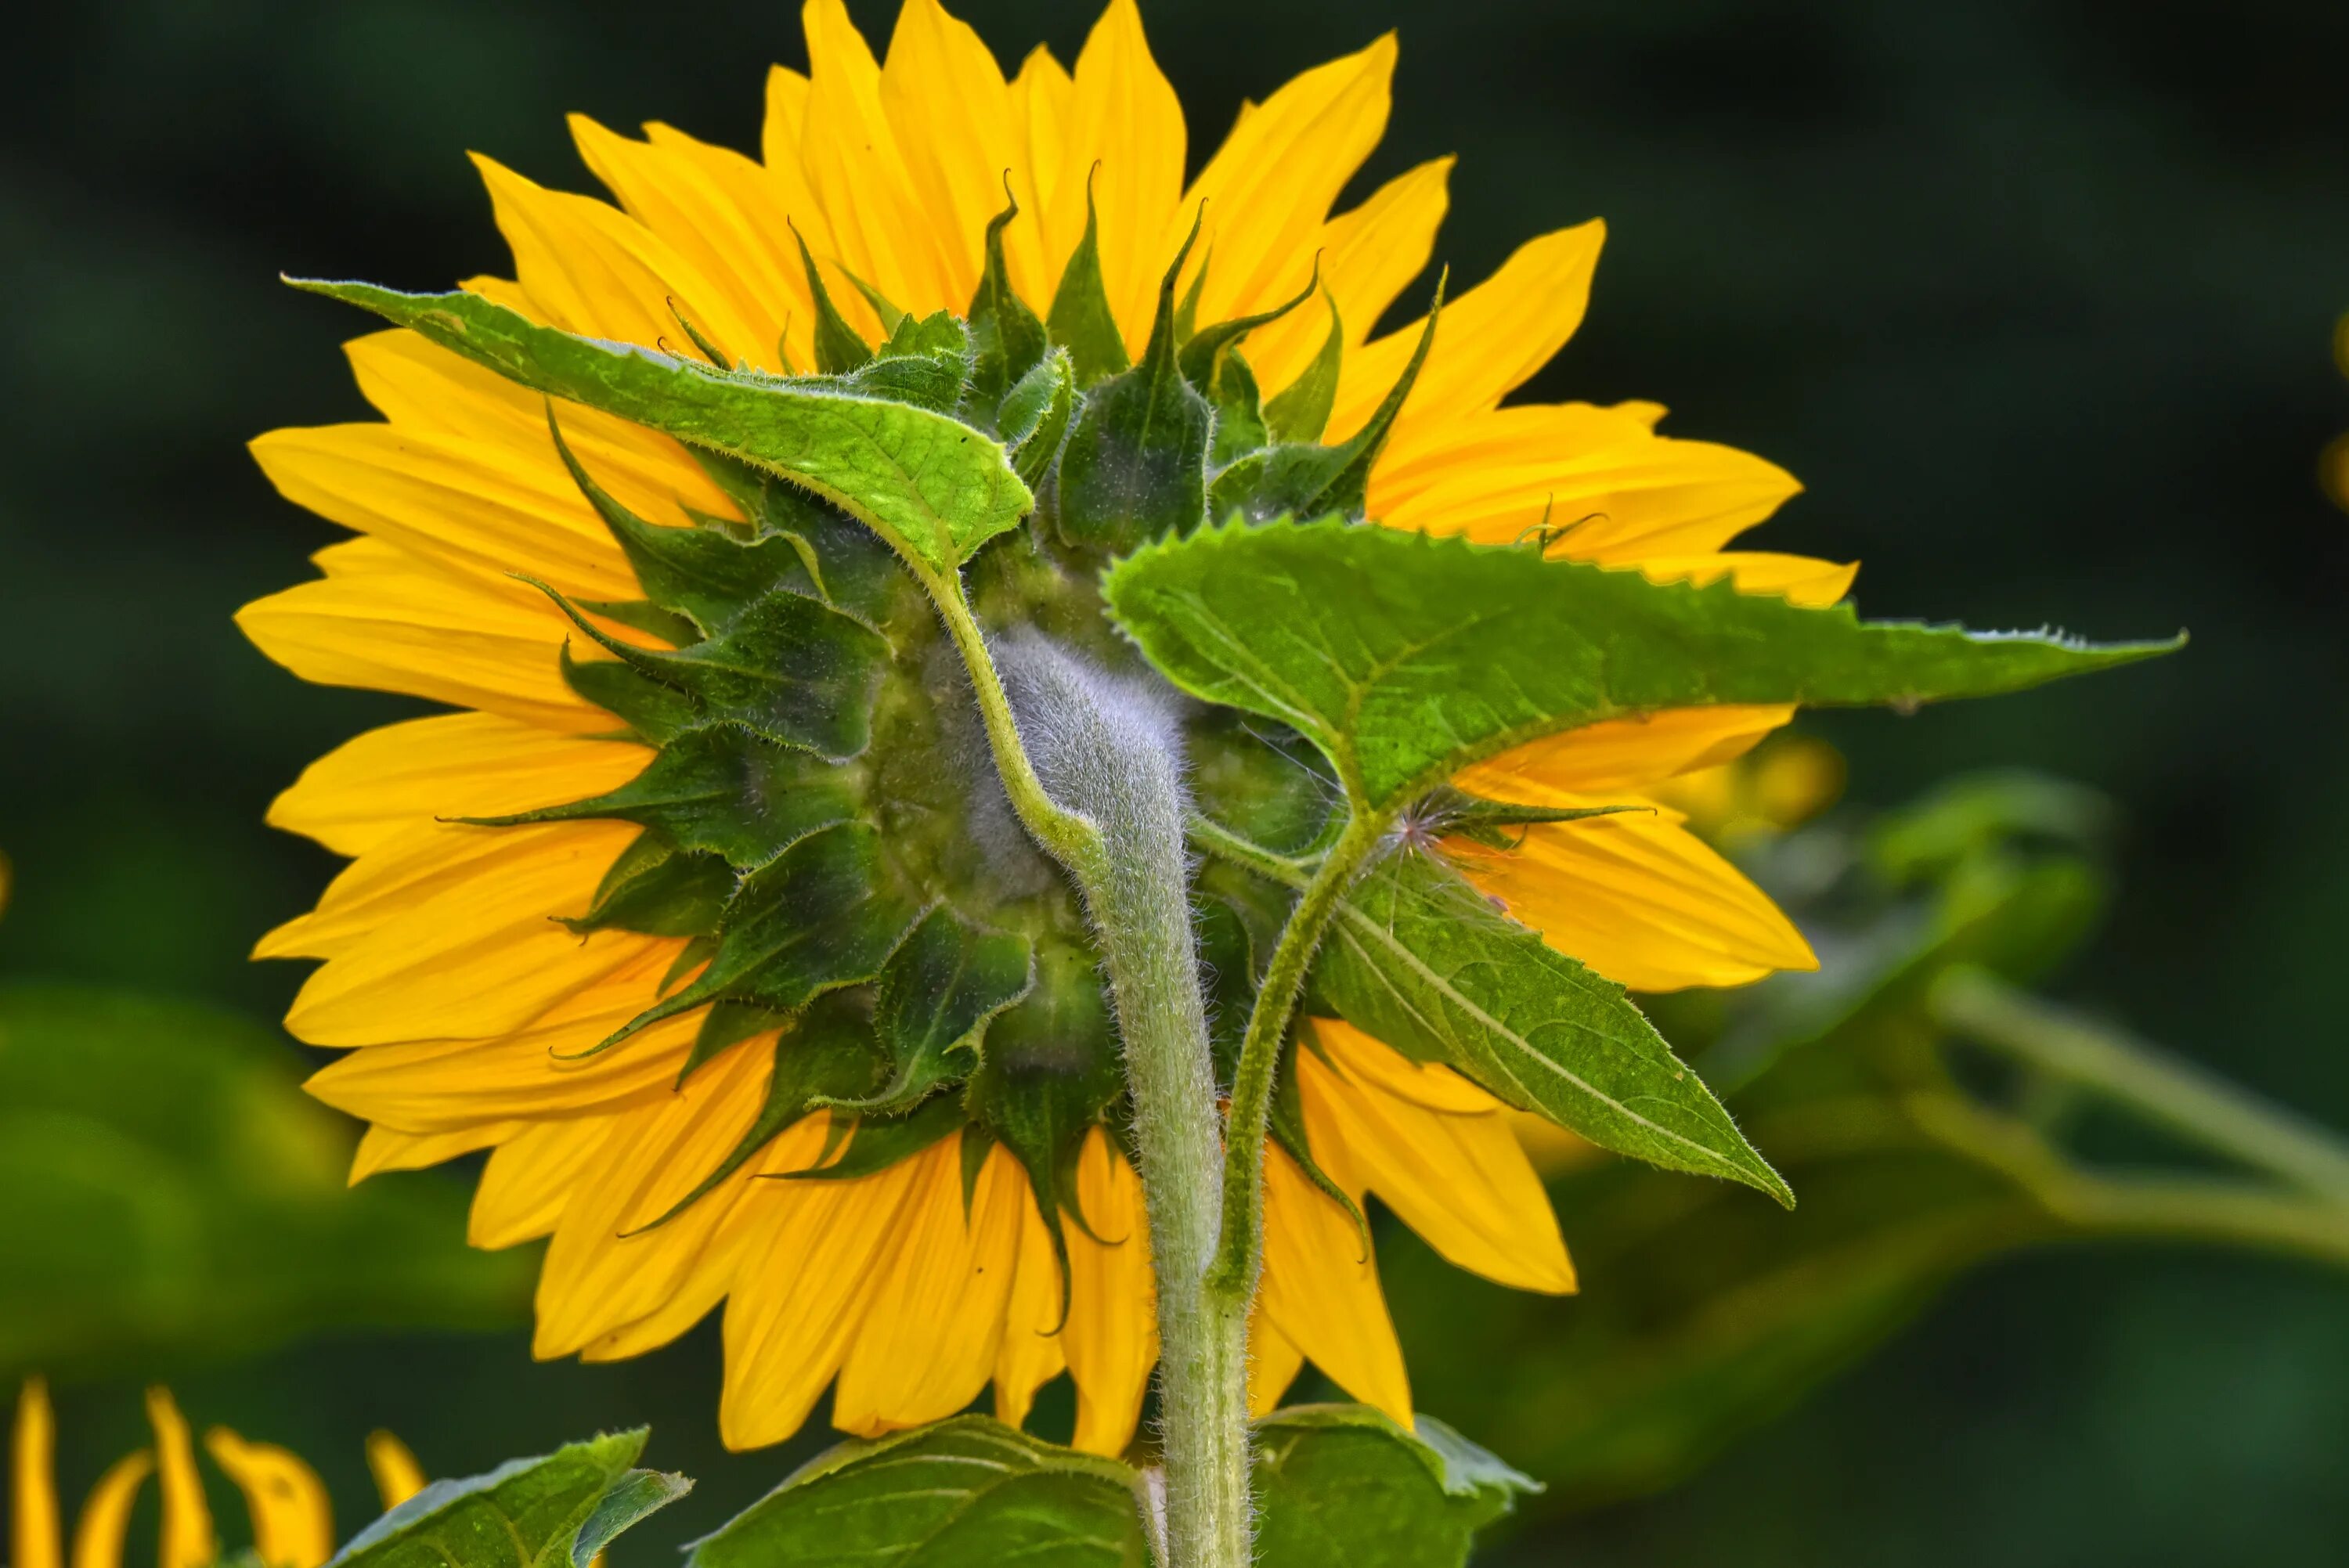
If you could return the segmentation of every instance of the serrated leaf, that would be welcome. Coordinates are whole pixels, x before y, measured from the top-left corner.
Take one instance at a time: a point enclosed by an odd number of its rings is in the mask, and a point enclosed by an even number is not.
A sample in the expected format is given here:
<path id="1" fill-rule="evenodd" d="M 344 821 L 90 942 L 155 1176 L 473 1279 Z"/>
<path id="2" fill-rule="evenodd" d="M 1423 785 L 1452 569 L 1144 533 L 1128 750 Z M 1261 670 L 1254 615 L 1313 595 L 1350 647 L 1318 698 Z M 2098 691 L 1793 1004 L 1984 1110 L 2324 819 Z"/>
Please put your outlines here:
<path id="1" fill-rule="evenodd" d="M 698 720 L 740 727 L 780 747 L 799 748 L 838 761 L 862 754 L 870 738 L 871 708 L 892 654 L 888 642 L 862 622 L 802 594 L 781 590 L 749 603 L 721 633 L 675 652 L 644 648 L 603 633 L 551 589 L 545 590 L 582 632 L 639 675 L 684 695 Z"/>
<path id="2" fill-rule="evenodd" d="M 809 831 L 855 817 L 861 805 L 856 783 L 845 771 L 796 748 L 775 745 L 735 725 L 693 728 L 668 739 L 636 777 L 610 791 L 580 801 L 495 818 L 464 819 L 491 826 L 601 819 L 629 820 L 655 830 L 677 850 L 707 852 L 744 872 L 767 863 Z"/>
<path id="3" fill-rule="evenodd" d="M 650 1024 L 719 999 L 753 1003 L 783 1013 L 795 1013 L 825 990 L 874 979 L 919 911 L 895 886 L 882 865 L 878 831 L 864 822 L 850 822 L 822 829 L 800 840 L 775 861 L 748 876 L 728 907 L 716 950 L 706 971 L 693 984 L 645 1011 L 594 1049 L 605 1049 Z"/>
<path id="4" fill-rule="evenodd" d="M 868 1096 L 826 1100 L 844 1109 L 887 1116 L 904 1113 L 948 1081 L 969 1075 L 989 1021 L 1025 995 L 1030 983 L 1030 946 L 1022 935 L 978 928 L 943 906 L 934 910 L 909 934 L 882 973 L 876 990 L 874 1027 L 893 1068 L 889 1081 Z"/>
<path id="5" fill-rule="evenodd" d="M 721 372 L 644 348 L 581 337 L 535 325 L 513 311 L 468 293 L 409 295 L 357 283 L 297 283 L 296 286 L 359 305 L 534 390 L 581 403 L 773 471 L 842 507 L 933 571 L 951 570 L 988 540 L 1015 526 L 1033 507 L 1033 497 L 1010 469 L 1001 446 L 959 421 L 926 408 L 845 393 L 823 381 Z"/>
<path id="6" fill-rule="evenodd" d="M 1679 1060 L 1619 985 L 1591 972 L 1500 914 L 1460 878 L 1417 853 L 1397 852 L 1380 863 L 1346 893 L 1324 939 L 1312 980 L 1317 993 L 1344 1018 L 1414 1059 L 1443 1062 L 1519 1109 L 1536 1111 L 1598 1144 L 1665 1167 L 1737 1181 L 1794 1205 L 1787 1186 L 1747 1142 L 1713 1093 Z"/>
<path id="7" fill-rule="evenodd" d="M 1041 1441 L 986 1417 L 965 1416 L 876 1440 L 846 1442 L 809 1462 L 775 1491 L 692 1548 L 687 1568 L 994 1568 L 1011 1563 L 1054 1568 L 1144 1568 L 1148 1562 L 1133 1470 Z"/>
<path id="8" fill-rule="evenodd" d="M 1386 811 L 1469 764 L 1539 736 L 1619 717 L 1713 704 L 1900 705 L 2008 692 L 2169 652 L 2178 642 L 2089 646 L 2046 634 L 1988 634 L 1910 624 L 1862 624 L 1848 605 L 1800 609 L 1777 597 L 1739 593 L 1726 578 L 1706 587 L 1653 583 L 1637 571 L 1543 559 L 1534 552 L 1329 521 L 1223 527 L 1152 544 L 1109 570 L 1103 587 L 1114 617 L 1156 666 L 1186 692 L 1291 724 L 1323 749 L 1355 799 Z"/>
<path id="9" fill-rule="evenodd" d="M 1020 211 L 1016 201 L 1010 198 L 1007 183 L 1007 207 L 990 221 L 986 231 L 983 272 L 968 313 L 974 359 L 969 393 L 974 407 L 990 412 L 1002 404 L 1010 389 L 1040 363 L 1049 346 L 1045 325 L 1010 286 L 1003 247 L 1003 230 Z M 999 433 L 1012 443 L 1012 433 L 999 423 Z"/>
<path id="10" fill-rule="evenodd" d="M 543 1458 L 513 1460 L 481 1476 L 433 1482 L 354 1537 L 331 1561 L 328 1568 L 584 1568 L 621 1531 L 691 1490 L 686 1478 L 630 1468 L 644 1448 L 647 1429 L 639 1429 L 573 1444 Z"/>
<path id="11" fill-rule="evenodd" d="M 1207 457 L 1214 423 L 1213 408 L 1180 370 L 1174 325 L 1174 285 L 1197 232 L 1195 227 L 1163 281 L 1152 335 L 1139 364 L 1102 382 L 1087 393 L 1061 455 L 1058 483 L 1058 529 L 1069 544 L 1118 554 L 1153 538 L 1190 532 L 1206 516 Z"/>
<path id="12" fill-rule="evenodd" d="M 1257 1560 L 1273 1568 L 1458 1568 L 1466 1563 L 1475 1530 L 1509 1511 L 1516 1494 L 1540 1490 L 1534 1482 L 1433 1418 L 1421 1416 L 1417 1435 L 1366 1406 L 1313 1405 L 1282 1409 L 1255 1424 L 1255 1486 L 1258 1500 Z"/>
<path id="13" fill-rule="evenodd" d="M 1087 191 L 1087 223 L 1082 237 L 1065 267 L 1046 317 L 1050 341 L 1068 349 L 1081 390 L 1126 370 L 1131 363 L 1123 340 L 1108 301 L 1100 265 L 1097 219 L 1089 176 Z"/>
<path id="14" fill-rule="evenodd" d="M 1265 403 L 1263 411 L 1268 438 L 1277 443 L 1308 445 L 1319 442 L 1334 406 L 1344 346 L 1344 329 L 1336 301 L 1325 290 L 1324 297 L 1330 312 L 1330 328 L 1312 364 L 1290 386 Z"/>

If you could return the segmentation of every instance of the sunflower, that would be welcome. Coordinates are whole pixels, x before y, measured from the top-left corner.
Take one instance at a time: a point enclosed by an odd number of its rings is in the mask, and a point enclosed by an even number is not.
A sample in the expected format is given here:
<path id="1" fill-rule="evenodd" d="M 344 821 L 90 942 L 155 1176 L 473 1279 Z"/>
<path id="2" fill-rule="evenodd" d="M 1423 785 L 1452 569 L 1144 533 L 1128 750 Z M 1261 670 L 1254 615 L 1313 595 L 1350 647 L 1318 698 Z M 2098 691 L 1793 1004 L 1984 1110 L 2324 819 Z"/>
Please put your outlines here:
<path id="1" fill-rule="evenodd" d="M 145 1398 L 155 1445 L 127 1455 L 103 1473 L 83 1505 L 71 1542 L 72 1568 L 122 1568 L 126 1531 L 139 1493 L 150 1474 L 160 1476 L 160 1568 L 211 1568 L 222 1556 L 206 1501 L 189 1425 L 167 1390 L 154 1387 Z M 335 1541 L 328 1495 L 316 1472 L 295 1454 L 277 1446 L 248 1441 L 228 1428 L 214 1426 L 204 1433 L 203 1448 L 245 1498 L 252 1533 L 251 1559 L 256 1568 L 317 1568 L 334 1555 Z M 16 1568 L 64 1568 L 63 1538 L 53 1472 L 54 1417 L 45 1383 L 34 1378 L 19 1389 L 12 1453 L 10 1563 Z M 366 1454 L 387 1511 L 421 1491 L 426 1481 L 411 1453 L 390 1433 L 378 1431 L 369 1437 Z"/>
<path id="2" fill-rule="evenodd" d="M 1097 953 L 1067 887 L 1011 825 L 924 603 L 867 535 L 821 502 L 602 412 L 546 401 L 406 329 L 347 346 L 377 422 L 272 432 L 253 449 L 282 494 L 356 532 L 316 556 L 323 576 L 241 612 L 252 640 L 305 679 L 406 693 L 458 709 L 365 733 L 310 767 L 269 816 L 352 860 L 315 909 L 264 938 L 260 954 L 321 959 L 287 1019 L 301 1039 L 346 1050 L 309 1088 L 370 1125 L 353 1179 L 487 1150 L 470 1233 L 485 1248 L 547 1237 L 533 1346 L 541 1357 L 624 1358 L 660 1346 L 724 1304 L 723 1439 L 743 1448 L 790 1437 L 831 1387 L 833 1424 L 865 1436 L 947 1417 L 984 1394 L 1014 1423 L 1063 1369 L 1076 1385 L 1078 1445 L 1114 1452 L 1131 1440 L 1156 1354 L 1149 1244 Z M 726 366 L 984 386 L 993 428 L 1050 431 L 1031 478 L 1060 522 L 1008 535 L 973 560 L 973 600 L 997 636 L 1033 625 L 1112 659 L 1092 583 L 1133 520 L 1084 507 L 1085 474 L 1050 377 L 1099 388 L 1174 341 L 1216 415 L 1207 464 L 1229 474 L 1263 441 L 1325 442 L 1369 463 L 1351 511 L 1391 527 L 1499 542 L 1537 537 L 1553 554 L 1830 603 L 1851 567 L 1723 549 L 1798 489 L 1781 469 L 1731 448 L 1659 435 L 1655 404 L 1503 404 L 1577 329 L 1605 232 L 1595 221 L 1535 239 L 1425 321 L 1374 331 L 1431 260 L 1452 160 L 1430 160 L 1332 211 L 1385 127 L 1397 45 L 1386 36 L 1254 102 L 1187 183 L 1187 129 L 1130 0 L 1112 0 L 1071 69 L 1039 47 L 1009 79 L 979 37 L 929 0 L 906 0 L 880 62 L 836 0 L 803 11 L 810 71 L 771 70 L 757 160 L 655 123 L 636 139 L 574 117 L 576 145 L 613 201 L 553 191 L 477 158 L 514 271 L 463 286 L 548 327 Z M 1371 1194 L 1456 1264 L 1528 1291 L 1575 1288 L 1557 1223 L 1499 1099 L 1326 1016 L 1296 1030 L 1268 1172 L 1264 1277 L 1252 1324 L 1253 1401 L 1268 1409 L 1309 1361 L 1351 1395 L 1409 1422 L 1411 1395 L 1361 1214 Z M 1650 791 L 1748 749 L 1790 710 L 1722 707 L 1584 727 L 1479 766 L 1459 787 L 1522 808 L 1643 807 L 1495 834 L 1431 818 L 1409 830 L 1551 944 L 1635 989 L 1734 985 L 1815 961 L 1793 925 Z M 1212 713 L 1183 719 L 1199 799 L 1309 840 L 1330 782 L 1294 741 Z M 1202 874 L 1203 945 L 1224 978 L 1252 973 L 1249 912 Z M 771 711 L 723 683 L 727 652 L 754 646 L 811 698 Z"/>

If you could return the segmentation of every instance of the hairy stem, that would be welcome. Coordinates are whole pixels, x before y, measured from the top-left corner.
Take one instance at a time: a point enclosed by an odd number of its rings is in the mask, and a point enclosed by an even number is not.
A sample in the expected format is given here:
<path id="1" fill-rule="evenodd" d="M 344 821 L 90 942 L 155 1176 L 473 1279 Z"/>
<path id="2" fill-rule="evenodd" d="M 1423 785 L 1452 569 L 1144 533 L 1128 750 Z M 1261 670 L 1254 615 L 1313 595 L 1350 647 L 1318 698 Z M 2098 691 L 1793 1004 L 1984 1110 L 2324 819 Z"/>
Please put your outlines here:
<path id="1" fill-rule="evenodd" d="M 2230 1158 L 2344 1209 L 2349 1209 L 2349 1149 L 2339 1137 L 2146 1044 L 2032 998 L 1980 970 L 1955 970 L 1936 985 L 1930 1000 L 1935 1016 L 1947 1026 L 2065 1081 L 2101 1094 L 2206 1150 Z"/>
<path id="2" fill-rule="evenodd" d="M 1261 980 L 1236 1068 L 1225 1142 L 1221 1243 L 1208 1283 L 1213 1293 L 1246 1305 L 1253 1297 L 1261 1257 L 1263 1161 L 1279 1051 L 1314 954 L 1344 892 L 1385 836 L 1384 821 L 1357 810 L 1301 891 Z M 1224 852 L 1243 842 L 1225 834 Z"/>
<path id="3" fill-rule="evenodd" d="M 1190 910 L 1178 728 L 1160 693 L 1102 675 L 1037 635 L 1012 637 L 989 649 L 973 628 L 965 647 L 977 687 L 993 692 L 1009 733 L 1007 746 L 1041 805 L 1034 813 L 1071 847 L 1030 829 L 1070 871 L 1084 897 L 1104 954 L 1134 1114 L 1135 1144 L 1149 1219 L 1161 1345 L 1159 1374 L 1167 1561 L 1175 1568 L 1247 1568 L 1251 1557 L 1246 1346 L 1247 1304 L 1210 1293 L 1206 1284 L 1216 1246 L 1223 1164 L 1212 1060 Z"/>

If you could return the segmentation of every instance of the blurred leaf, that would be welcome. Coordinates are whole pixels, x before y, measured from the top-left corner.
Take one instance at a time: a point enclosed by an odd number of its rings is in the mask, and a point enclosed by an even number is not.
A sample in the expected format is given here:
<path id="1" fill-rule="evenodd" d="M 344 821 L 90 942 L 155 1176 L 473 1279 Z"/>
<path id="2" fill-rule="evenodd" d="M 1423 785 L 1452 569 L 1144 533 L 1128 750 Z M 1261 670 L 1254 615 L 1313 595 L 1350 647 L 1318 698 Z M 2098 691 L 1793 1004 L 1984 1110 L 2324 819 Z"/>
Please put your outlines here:
<path id="1" fill-rule="evenodd" d="M 1125 1465 L 1051 1445 L 985 1417 L 967 1416 L 875 1440 L 845 1442 L 810 1461 L 771 1494 L 692 1547 L 688 1568 L 875 1568 L 918 1563 L 921 1568 L 990 1568 L 1013 1562 L 1062 1568 L 1143 1568 L 1148 1562 L 1133 1470 Z"/>
<path id="2" fill-rule="evenodd" d="M 1848 604 L 1806 610 L 1775 596 L 1740 593 L 1726 577 L 1706 587 L 1653 583 L 1637 571 L 1547 559 L 1533 552 L 1332 521 L 1220 527 L 1150 545 L 1114 565 L 1102 584 L 1115 618 L 1161 672 L 1193 695 L 1278 720 L 1303 732 L 1330 758 L 1350 796 L 1374 810 L 1391 810 L 1471 763 L 1537 737 L 1628 714 L 1713 704 L 1897 705 L 2013 691 L 2168 652 L 2177 643 L 2090 645 L 2039 634 L 1982 634 L 1906 623 L 1861 624 Z"/>
<path id="3" fill-rule="evenodd" d="M 1538 1485 L 1432 1418 L 1421 1417 L 1414 1435 L 1379 1411 L 1358 1405 L 1309 1405 L 1282 1409 L 1257 1423 L 1257 1559 L 1270 1568 L 1455 1568 L 1466 1561 L 1474 1531 L 1509 1511 L 1516 1493 L 1538 1491 Z"/>
<path id="4" fill-rule="evenodd" d="M 630 1468 L 646 1445 L 647 1430 L 639 1429 L 567 1446 L 550 1456 L 510 1461 L 483 1476 L 435 1481 L 354 1537 L 332 1560 L 331 1568 L 585 1568 L 620 1532 L 691 1490 L 684 1477 Z"/>
<path id="5" fill-rule="evenodd" d="M 465 1194 L 439 1178 L 398 1179 L 348 1190 L 349 1124 L 300 1091 L 300 1060 L 270 1029 L 211 1008 L 60 984 L 0 982 L 0 1190 L 11 1194 L 0 1222 L 0 1377 L 241 1350 L 327 1327 L 398 1326 L 483 1328 L 516 1323 L 526 1309 L 532 1264 L 527 1255 L 477 1253 L 463 1245 Z"/>

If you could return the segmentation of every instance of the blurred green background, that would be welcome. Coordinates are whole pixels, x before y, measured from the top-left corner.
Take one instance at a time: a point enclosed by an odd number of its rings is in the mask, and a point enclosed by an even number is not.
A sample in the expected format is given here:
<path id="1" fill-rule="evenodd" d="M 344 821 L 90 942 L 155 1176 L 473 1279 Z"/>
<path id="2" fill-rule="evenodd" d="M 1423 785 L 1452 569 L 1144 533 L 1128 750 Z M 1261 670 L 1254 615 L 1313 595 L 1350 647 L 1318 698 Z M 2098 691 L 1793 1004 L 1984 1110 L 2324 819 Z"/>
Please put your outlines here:
<path id="1" fill-rule="evenodd" d="M 1862 609 L 2123 636 L 2194 630 L 2192 651 L 2141 671 L 1996 703 L 1817 725 L 1851 758 L 1850 811 L 1904 799 L 1955 768 L 2017 762 L 2090 782 L 2121 802 L 2117 901 L 2102 936 L 2052 986 L 2335 1127 L 2349 1126 L 2349 1068 L 2335 989 L 2349 934 L 2349 642 L 2343 613 L 2349 525 L 2316 486 L 2316 454 L 2349 420 L 2328 337 L 2349 296 L 2349 10 L 2332 1 L 1873 3 L 1167 0 L 1144 7 L 1155 49 L 1190 110 L 1195 166 L 1247 97 L 1394 26 L 1404 44 L 1392 129 L 1361 187 L 1438 152 L 1462 153 L 1442 258 L 1473 282 L 1529 233 L 1602 214 L 1611 228 L 1589 321 L 1534 395 L 1666 402 L 1670 430 L 1758 449 L 1810 485 L 1759 544 L 1863 562 Z M 244 645 L 227 618 L 244 601 L 299 579 L 334 529 L 277 500 L 239 448 L 265 428 L 363 416 L 335 345 L 365 324 L 275 284 L 279 270 L 431 288 L 506 263 L 464 151 L 479 148 L 549 183 L 589 190 L 560 119 L 574 108 L 625 129 L 649 118 L 754 149 L 766 62 L 805 63 L 789 5 L 83 1 L 20 16 L 1 115 L 0 229 L 13 307 L 0 347 L 0 842 L 16 867 L 0 975 L 135 986 L 275 1016 L 300 974 L 243 959 L 257 934 L 305 906 L 333 869 L 324 851 L 262 826 L 264 804 L 314 755 L 409 704 L 298 685 Z M 1545 1522 L 1502 1550 L 1526 1563 L 2349 1561 L 2349 1293 L 2314 1267 L 2176 1248 L 2034 1253 L 1968 1277 L 1875 1357 L 1668 1495 Z M 365 1429 L 395 1427 L 436 1472 L 463 1472 L 605 1426 L 652 1421 L 651 1461 L 698 1476 L 702 1490 L 620 1550 L 640 1563 L 750 1500 L 812 1447 L 727 1457 L 714 1440 L 717 1344 L 709 1326 L 667 1354 L 618 1367 L 532 1366 L 523 1334 L 349 1332 L 242 1357 L 151 1350 L 63 1387 L 60 1464 L 68 1503 L 137 1436 L 137 1379 L 168 1376 L 191 1413 L 302 1450 L 360 1521 Z M 1007 67 L 1039 38 L 1072 58 L 1091 8 L 966 0 Z M 1433 1367 L 1479 1332 L 1475 1322 L 1413 1321 L 1413 1362 Z M 10 1164 L 6 1205 L 39 1205 L 41 1175 Z M 877 46 L 891 8 L 857 0 Z M 1433 1371 L 1419 1402 L 1454 1415 Z"/>

